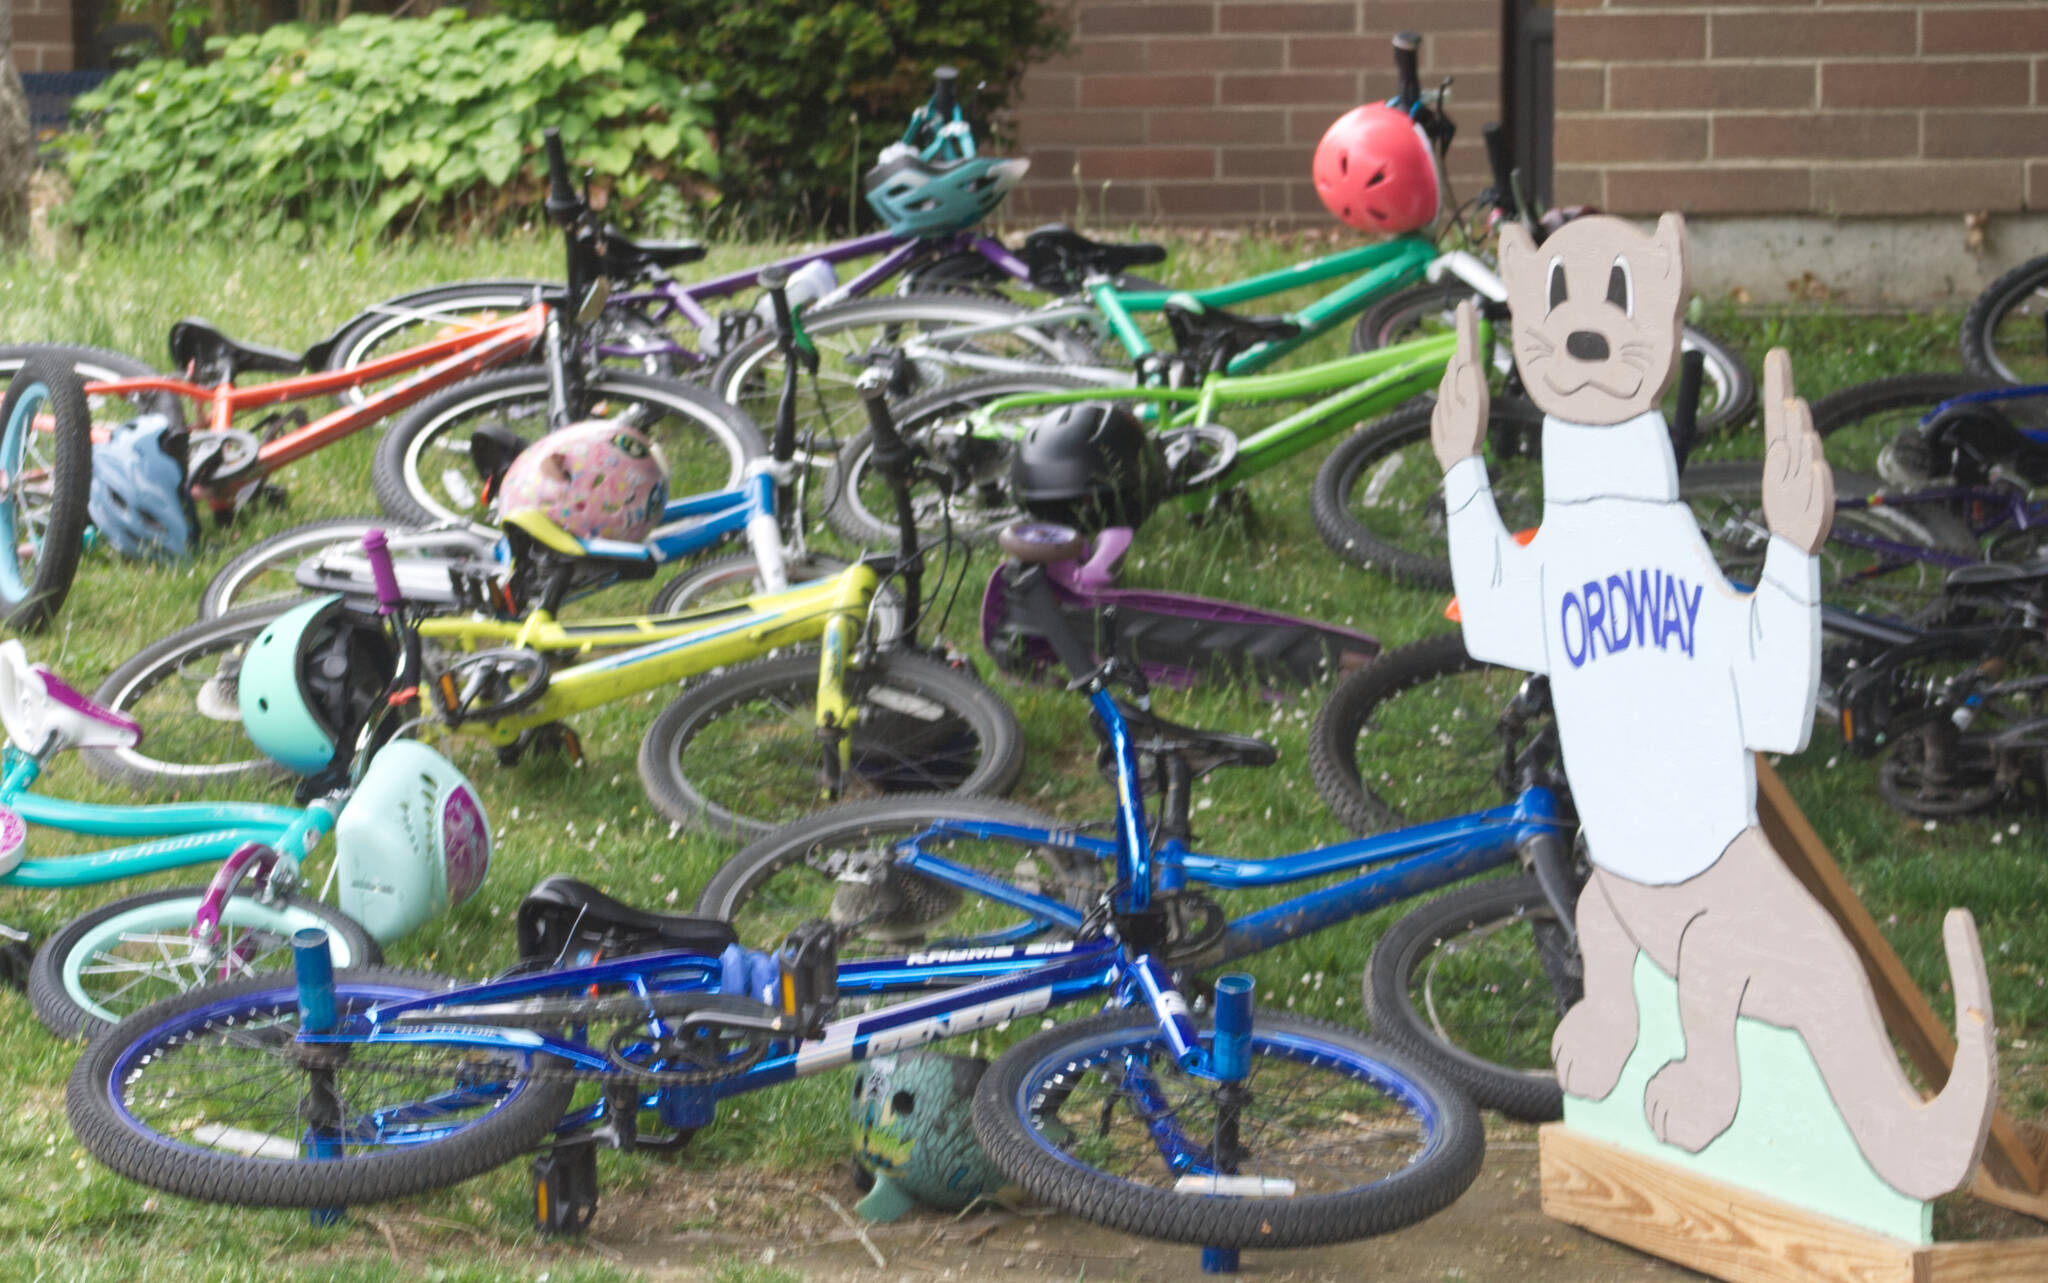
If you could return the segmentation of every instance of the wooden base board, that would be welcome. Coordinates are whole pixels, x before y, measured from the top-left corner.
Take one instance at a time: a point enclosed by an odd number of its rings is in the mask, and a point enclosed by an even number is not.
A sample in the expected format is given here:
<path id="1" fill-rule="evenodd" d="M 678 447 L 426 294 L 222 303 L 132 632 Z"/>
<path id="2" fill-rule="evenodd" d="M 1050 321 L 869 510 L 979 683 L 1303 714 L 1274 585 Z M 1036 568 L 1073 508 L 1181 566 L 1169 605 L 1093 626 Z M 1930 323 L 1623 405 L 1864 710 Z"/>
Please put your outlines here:
<path id="1" fill-rule="evenodd" d="M 1734 1283 L 2038 1283 L 2048 1276 L 2048 1237 L 1916 1245 L 1853 1226 L 1691 1172 L 1550 1123 L 1541 1129 L 1539 1147 L 1543 1210 L 1549 1216 L 1686 1267 Z"/>

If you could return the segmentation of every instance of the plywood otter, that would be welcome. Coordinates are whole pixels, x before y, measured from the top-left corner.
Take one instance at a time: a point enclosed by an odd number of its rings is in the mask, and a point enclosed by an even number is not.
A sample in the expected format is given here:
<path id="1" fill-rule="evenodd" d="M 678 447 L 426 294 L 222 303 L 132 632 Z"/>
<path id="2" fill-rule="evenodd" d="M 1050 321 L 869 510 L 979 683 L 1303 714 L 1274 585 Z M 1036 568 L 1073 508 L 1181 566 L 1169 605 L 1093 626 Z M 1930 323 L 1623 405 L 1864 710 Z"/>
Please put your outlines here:
<path id="1" fill-rule="evenodd" d="M 1632 975 L 1639 950 L 1675 979 L 1685 1052 L 1651 1077 L 1642 1102 L 1647 1125 L 1660 1140 L 1697 1153 L 1732 1124 L 1744 1089 L 1735 1052 L 1737 1015 L 1800 1033 L 1861 1153 L 1887 1185 L 1922 1200 L 1962 1185 L 1977 1161 L 1994 1107 L 1995 1055 L 1988 979 L 1971 915 L 1952 909 L 1943 934 L 1956 995 L 1958 1052 L 1945 1089 L 1924 1102 L 1900 1070 L 1862 966 L 1835 921 L 1785 868 L 1757 826 L 1753 751 L 1797 751 L 1807 744 L 1819 674 L 1819 549 L 1832 523 L 1833 478 L 1782 348 L 1765 360 L 1763 506 L 1772 538 L 1755 592 L 1737 591 L 1720 573 L 1678 488 L 1677 466 L 1658 405 L 1676 367 L 1686 294 L 1684 221 L 1668 213 L 1648 235 L 1618 218 L 1588 217 L 1568 224 L 1538 247 L 1517 225 L 1504 228 L 1499 255 L 1514 320 L 1514 354 L 1531 397 L 1543 411 L 1544 518 L 1536 539 L 1520 547 L 1498 519 L 1479 452 L 1487 434 L 1487 387 L 1471 305 L 1458 310 L 1458 353 L 1441 383 L 1432 442 L 1445 474 L 1451 560 L 1468 649 L 1477 658 L 1549 675 L 1564 761 L 1595 869 L 1577 907 L 1586 997 L 1563 1018 L 1552 1053 L 1565 1092 L 1598 1101 L 1612 1092 L 1638 1040 Z"/>

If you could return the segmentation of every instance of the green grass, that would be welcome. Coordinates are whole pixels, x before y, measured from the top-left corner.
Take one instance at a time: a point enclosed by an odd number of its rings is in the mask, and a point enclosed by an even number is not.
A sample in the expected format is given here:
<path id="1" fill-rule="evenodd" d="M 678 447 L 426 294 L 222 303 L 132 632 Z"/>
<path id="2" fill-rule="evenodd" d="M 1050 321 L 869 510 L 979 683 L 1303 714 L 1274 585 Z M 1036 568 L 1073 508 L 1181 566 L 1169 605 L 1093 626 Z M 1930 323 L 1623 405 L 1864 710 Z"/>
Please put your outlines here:
<path id="1" fill-rule="evenodd" d="M 0 1094 L 0 1150 L 17 1196 L 0 1204 L 0 1273 L 10 1277 L 252 1278 L 291 1263 L 320 1278 L 384 1277 L 393 1249 L 383 1224 L 421 1278 L 614 1278 L 617 1272 L 592 1255 L 536 1263 L 521 1163 L 442 1194 L 315 1231 L 300 1214 L 252 1212 L 184 1203 L 111 1177 L 74 1145 L 62 1115 L 62 1085 L 77 1050 L 47 1037 L 19 998 L 0 998 L 0 1032 L 14 1063 Z M 171 243 L 99 250 L 50 266 L 16 261 L 0 275 L 4 341 L 59 340 L 115 348 L 161 364 L 169 323 L 196 312 L 235 335 L 288 347 L 312 343 L 372 301 L 402 290 L 465 277 L 553 274 L 559 252 L 552 238 L 540 236 L 315 258 L 261 246 Z M 1961 903 L 1976 911 L 1992 972 L 2011 1108 L 2025 1116 L 2048 1107 L 2042 1040 L 2048 1037 L 2048 872 L 2042 820 L 2027 815 L 1921 826 L 1877 804 L 1871 771 L 1817 736 L 1814 749 L 1782 763 L 1783 774 L 1914 974 L 1932 992 L 1947 988 L 1938 930 L 1943 909 Z M 491 876 L 475 901 L 390 950 L 392 963 L 480 977 L 512 960 L 511 912 L 546 872 L 572 872 L 635 904 L 683 909 L 732 848 L 712 840 L 673 837 L 639 792 L 633 753 L 660 700 L 650 695 L 581 721 L 589 761 L 576 771 L 546 759 L 503 770 L 483 750 L 457 746 L 453 755 L 478 784 L 500 838 Z M 1167 510 L 1143 530 L 1125 582 L 1221 596 L 1353 624 L 1394 645 L 1446 630 L 1442 594 L 1406 590 L 1336 562 L 1314 535 L 1305 493 L 1323 448 L 1256 479 L 1249 518 L 1198 524 Z M 152 569 L 89 553 L 68 606 L 31 652 L 88 690 L 130 653 L 187 622 L 200 585 L 249 540 L 313 517 L 370 511 L 368 434 L 288 471 L 289 510 L 249 512 L 234 528 L 213 532 L 191 565 Z M 1227 774 L 1200 787 L 1194 816 L 1204 848 L 1263 855 L 1341 838 L 1306 775 L 1304 733 L 1315 699 L 1281 705 L 1216 692 L 1160 696 L 1165 715 L 1213 728 L 1265 734 L 1281 747 L 1277 770 Z M 1803 314 L 1750 317 L 1710 309 L 1700 323 L 1738 343 L 1754 370 L 1771 343 L 1789 346 L 1806 396 L 1889 373 L 1954 366 L 1954 316 L 1877 318 Z M 838 1073 L 733 1102 L 680 1163 L 745 1184 L 748 1167 L 817 1172 L 846 1155 L 845 1076 Z M 1101 818 L 1109 803 L 1078 697 L 993 679 L 1023 719 L 1029 760 L 1015 799 L 1071 819 Z M 1254 959 L 1263 1001 L 1360 1024 L 1359 980 L 1368 948 L 1397 908 Z M 1300 255 L 1292 243 L 1252 240 L 1176 245 L 1170 280 L 1199 285 L 1277 266 Z M 0 919 L 44 936 L 98 902 L 151 885 L 132 881 L 84 891 L 0 893 Z M 638 1156 L 606 1156 L 608 1191 L 663 1190 L 672 1175 Z M 979 562 L 945 633 L 961 650 L 977 651 L 972 607 L 988 566 Z M 53 771 L 50 788 L 82 797 L 113 798 L 70 764 Z M 704 272 L 757 262 L 764 247 L 720 246 Z M 1755 455 L 1754 436 L 1708 445 L 1707 455 Z M 1317 343 L 1303 360 L 1338 355 L 1340 334 Z M 770 1277 L 735 1259 L 720 1277 Z"/>

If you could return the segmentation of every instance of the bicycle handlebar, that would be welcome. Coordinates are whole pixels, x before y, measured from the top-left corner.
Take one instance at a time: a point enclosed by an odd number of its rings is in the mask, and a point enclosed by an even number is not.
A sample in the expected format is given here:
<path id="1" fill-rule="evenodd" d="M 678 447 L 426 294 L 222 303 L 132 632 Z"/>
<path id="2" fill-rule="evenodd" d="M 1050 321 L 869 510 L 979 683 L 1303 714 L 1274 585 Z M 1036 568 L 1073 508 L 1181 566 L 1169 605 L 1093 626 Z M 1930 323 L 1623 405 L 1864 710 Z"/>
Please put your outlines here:
<path id="1" fill-rule="evenodd" d="M 956 108 L 958 69 L 951 66 L 941 66 L 934 71 L 934 90 L 931 102 L 934 115 L 949 118 Z M 949 122 L 941 119 L 940 126 Z"/>
<path id="2" fill-rule="evenodd" d="M 1411 110 L 1421 101 L 1421 88 L 1419 78 L 1419 56 L 1420 34 L 1412 31 L 1404 31 L 1393 37 L 1393 53 L 1399 81 L 1395 105 L 1405 111 Z"/>
<path id="3" fill-rule="evenodd" d="M 580 212 L 580 203 L 570 181 L 567 161 L 557 127 L 548 127 L 542 131 L 549 169 L 549 189 L 544 208 L 552 221 L 565 226 Z"/>

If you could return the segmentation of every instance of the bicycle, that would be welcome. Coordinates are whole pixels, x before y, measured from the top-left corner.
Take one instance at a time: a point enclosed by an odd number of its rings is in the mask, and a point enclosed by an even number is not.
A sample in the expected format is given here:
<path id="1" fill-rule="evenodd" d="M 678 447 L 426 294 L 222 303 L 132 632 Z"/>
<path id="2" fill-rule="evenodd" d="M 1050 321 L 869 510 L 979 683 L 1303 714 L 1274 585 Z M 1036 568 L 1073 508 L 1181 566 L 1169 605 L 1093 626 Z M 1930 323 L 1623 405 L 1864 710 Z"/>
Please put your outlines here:
<path id="1" fill-rule="evenodd" d="M 1959 346 L 1964 369 L 1981 380 L 2011 384 L 2032 384 L 2048 381 L 2048 353 L 2043 344 L 2044 289 L 2048 289 L 2048 256 L 2040 256 L 2017 265 L 1992 282 L 1973 301 L 1960 327 Z"/>
<path id="2" fill-rule="evenodd" d="M 489 831 L 479 803 L 460 773 L 426 745 L 390 739 L 391 726 L 364 729 L 352 770 L 315 788 L 300 808 L 239 801 L 129 806 L 78 802 L 33 791 L 47 764 L 63 753 L 132 747 L 144 734 L 139 723 L 78 693 L 47 667 L 30 664 L 18 640 L 0 643 L 0 721 L 7 733 L 0 799 L 0 886 L 34 888 L 85 886 L 207 863 L 221 864 L 209 885 L 158 890 L 118 899 L 68 923 L 46 941 L 27 970 L 25 985 L 38 1019 L 62 1037 L 93 1033 L 152 1001 L 206 982 L 261 973 L 289 960 L 286 943 L 299 928 L 325 928 L 351 965 L 381 962 L 381 948 L 463 901 L 479 886 L 489 862 Z M 37 852 L 28 826 L 86 836 L 144 840 L 72 855 Z M 302 891 L 302 864 L 331 832 L 338 840 L 328 885 L 336 891 L 333 906 Z M 405 820 L 406 807 L 431 809 L 425 822 Z M 28 936 L 0 927 L 19 946 Z"/>
<path id="3" fill-rule="evenodd" d="M 837 575 L 727 604 L 670 614 L 559 620 L 555 616 L 572 587 L 598 577 L 645 578 L 658 564 L 644 545 L 577 541 L 538 512 L 507 517 L 511 575 L 460 618 L 405 604 L 408 625 L 434 653 L 425 687 L 438 731 L 474 733 L 509 766 L 533 748 L 581 751 L 564 718 L 730 666 L 731 670 L 683 690 L 647 731 L 640 755 L 641 776 L 655 805 L 677 823 L 750 834 L 848 792 L 926 789 L 1003 792 L 1013 785 L 1022 764 L 1021 732 L 1008 705 L 970 673 L 917 651 L 916 632 L 924 607 L 923 560 L 913 536 L 898 555 L 862 557 Z M 238 676 L 242 651 L 282 610 L 274 604 L 231 611 L 148 647 L 109 676 L 94 697 L 149 720 L 170 751 L 118 750 L 88 755 L 93 770 L 131 786 L 202 783 L 268 769 L 237 722 L 209 715 Z M 901 579 L 901 606 L 880 590 L 885 579 Z M 879 387 L 871 389 L 878 426 L 888 422 Z M 522 614 L 506 614 L 497 601 L 535 603 Z M 820 648 L 777 656 L 779 649 L 807 643 Z"/>
<path id="4" fill-rule="evenodd" d="M 267 478 L 302 457 L 444 391 L 468 410 L 561 424 L 605 410 L 633 422 L 659 444 L 696 490 L 734 486 L 746 461 L 766 449 L 757 428 L 737 412 L 686 386 L 632 372 L 582 369 L 579 334 L 599 314 L 610 287 L 607 273 L 651 262 L 683 262 L 703 256 L 695 243 L 634 242 L 601 225 L 570 187 L 559 137 L 551 129 L 544 133 L 550 164 L 549 216 L 564 230 L 570 289 L 532 296 L 516 315 L 450 334 L 349 370 L 316 374 L 337 339 L 329 338 L 299 354 L 236 340 L 195 318 L 172 326 L 169 351 L 182 377 L 164 376 L 122 355 L 58 344 L 0 348 L 0 373 L 11 374 L 39 354 L 71 366 L 82 375 L 95 429 L 154 412 L 182 429 L 188 401 L 203 426 L 185 435 L 183 466 L 193 499 L 222 523 L 257 496 L 269 493 Z M 83 527 L 91 456 L 58 454 L 55 490 L 45 519 Z M 405 378 L 309 422 L 297 411 L 272 410 L 246 429 L 234 425 L 256 411 L 336 394 L 403 374 Z M 467 383 L 468 377 L 540 348 L 543 368 L 507 371 Z M 261 385 L 237 386 L 237 377 L 251 372 L 286 376 Z"/>
<path id="5" fill-rule="evenodd" d="M 1384 1231 L 1445 1206 L 1476 1174 L 1481 1143 L 1470 1104 L 1427 1069 L 1336 1027 L 1249 1008 L 1249 981 L 1219 981 L 1213 1015 L 1197 1020 L 1174 977 L 1201 950 L 1251 952 L 1387 900 L 1556 839 L 1553 795 L 1534 785 L 1518 804 L 1400 839 L 1257 863 L 1196 856 L 1186 848 L 1189 783 L 1214 768 L 1272 762 L 1260 741 L 1172 726 L 1109 690 L 1142 677 L 1115 661 L 1093 669 L 1085 688 L 1119 784 L 1115 838 L 1093 838 L 1005 804 L 943 799 L 838 808 L 756 843 L 748 857 L 890 829 L 907 837 L 832 876 L 866 903 L 835 921 L 799 924 L 773 961 L 740 951 L 727 920 L 639 914 L 572 885 L 544 883 L 522 917 L 523 967 L 494 982 L 457 988 L 411 972 L 340 972 L 324 983 L 316 946 L 296 985 L 247 981 L 160 1005 L 129 1020 L 89 1049 L 66 1094 L 80 1141 L 117 1172 L 188 1196 L 256 1205 L 329 1207 L 438 1189 L 554 1139 L 536 1166 L 537 1209 L 573 1227 L 594 1205 L 594 1147 L 640 1143 L 639 1114 L 654 1109 L 671 1146 L 711 1121 L 715 1100 L 1101 995 L 1124 1010 L 1033 1034 L 998 1058 L 975 1096 L 975 1128 L 994 1161 L 1039 1200 L 1121 1230 L 1216 1248 L 1303 1246 Z M 1387 867 L 1213 931 L 1187 880 L 1270 881 L 1380 863 Z M 1069 886 L 1005 880 L 957 861 L 957 844 L 987 839 L 1063 853 L 1103 874 L 1083 900 Z M 1021 921 L 923 941 L 908 955 L 846 959 L 848 942 L 907 944 L 936 924 L 934 898 L 1005 909 Z M 901 995 L 908 1000 L 832 1022 L 836 1000 Z M 1163 784 L 1160 823 L 1150 826 L 1140 798 L 1148 777 Z M 240 1097 L 211 1085 L 225 1066 L 253 1089 Z M 599 1101 L 571 1110 L 579 1081 L 602 1085 Z M 314 1100 L 310 1116 L 259 1100 Z"/>
<path id="6" fill-rule="evenodd" d="M 82 548 L 90 475 L 90 421 L 83 381 L 62 362 L 31 357 L 13 371 L 0 406 L 0 601 L 7 626 L 23 633 L 39 629 L 57 613 L 70 590 Z"/>

